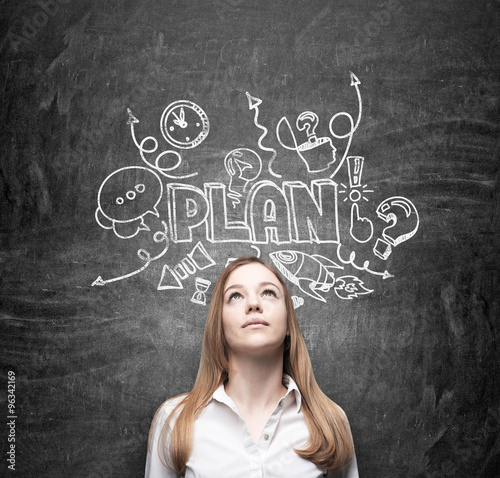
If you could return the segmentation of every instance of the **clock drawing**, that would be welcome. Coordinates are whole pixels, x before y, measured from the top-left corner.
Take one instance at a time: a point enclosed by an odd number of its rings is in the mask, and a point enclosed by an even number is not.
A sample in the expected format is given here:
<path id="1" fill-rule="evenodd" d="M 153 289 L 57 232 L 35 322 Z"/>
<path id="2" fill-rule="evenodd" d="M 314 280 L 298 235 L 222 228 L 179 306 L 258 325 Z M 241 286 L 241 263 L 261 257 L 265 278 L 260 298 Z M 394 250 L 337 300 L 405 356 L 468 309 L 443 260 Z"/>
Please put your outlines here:
<path id="1" fill-rule="evenodd" d="M 186 100 L 181 100 L 171 103 L 164 111 L 161 118 L 161 130 L 164 137 L 172 146 L 183 149 L 188 149 L 193 148 L 200 144 L 208 135 L 209 131 L 209 119 L 203 109 L 193 102 Z"/>

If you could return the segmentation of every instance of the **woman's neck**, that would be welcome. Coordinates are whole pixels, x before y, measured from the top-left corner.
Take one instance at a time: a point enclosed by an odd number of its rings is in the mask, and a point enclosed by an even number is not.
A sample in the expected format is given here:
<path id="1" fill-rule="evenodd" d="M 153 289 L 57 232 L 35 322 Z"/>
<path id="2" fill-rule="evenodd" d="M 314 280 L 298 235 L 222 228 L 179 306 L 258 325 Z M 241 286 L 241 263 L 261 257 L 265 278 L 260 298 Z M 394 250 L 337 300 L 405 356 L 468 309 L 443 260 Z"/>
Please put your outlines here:
<path id="1" fill-rule="evenodd" d="M 254 356 L 230 356 L 230 368 L 228 381 L 225 385 L 226 393 L 230 396 L 237 406 L 240 411 L 245 410 L 251 413 L 257 413 L 265 411 L 270 407 L 274 408 L 279 400 L 286 394 L 286 388 L 282 385 L 283 365 L 283 353 L 282 350 L 272 357 L 266 356 L 252 357 Z"/>

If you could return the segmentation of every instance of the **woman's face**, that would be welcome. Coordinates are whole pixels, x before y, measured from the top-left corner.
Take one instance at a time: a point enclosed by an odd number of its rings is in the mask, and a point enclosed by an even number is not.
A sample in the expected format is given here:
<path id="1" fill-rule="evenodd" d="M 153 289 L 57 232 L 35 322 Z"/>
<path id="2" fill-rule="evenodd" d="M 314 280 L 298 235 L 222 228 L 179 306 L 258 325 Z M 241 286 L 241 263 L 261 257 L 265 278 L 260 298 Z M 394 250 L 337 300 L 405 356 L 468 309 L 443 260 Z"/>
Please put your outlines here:
<path id="1" fill-rule="evenodd" d="M 225 285 L 222 318 L 224 332 L 229 348 L 229 354 L 265 355 L 277 351 L 282 347 L 287 331 L 287 315 L 283 289 L 275 274 L 261 264 L 251 263 L 239 267 L 230 274 Z"/>

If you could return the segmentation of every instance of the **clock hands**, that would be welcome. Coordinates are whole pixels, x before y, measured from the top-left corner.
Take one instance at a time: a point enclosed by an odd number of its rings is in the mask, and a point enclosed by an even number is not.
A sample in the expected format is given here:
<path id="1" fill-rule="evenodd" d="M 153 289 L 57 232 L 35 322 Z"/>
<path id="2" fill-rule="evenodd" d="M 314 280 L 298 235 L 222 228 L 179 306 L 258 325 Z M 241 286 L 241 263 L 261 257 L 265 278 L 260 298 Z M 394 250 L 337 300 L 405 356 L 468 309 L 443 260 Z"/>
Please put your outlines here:
<path id="1" fill-rule="evenodd" d="M 178 100 L 167 106 L 162 115 L 161 122 L 162 133 L 167 142 L 173 146 L 183 149 L 187 149 L 194 148 L 206 138 L 209 132 L 209 120 L 203 109 L 193 102 L 186 100 Z"/>
<path id="2" fill-rule="evenodd" d="M 179 116 L 173 111 L 171 112 L 174 117 L 175 117 L 173 121 L 175 124 L 184 129 L 188 126 L 188 124 L 185 120 L 185 113 L 184 108 L 181 108 L 180 111 Z"/>

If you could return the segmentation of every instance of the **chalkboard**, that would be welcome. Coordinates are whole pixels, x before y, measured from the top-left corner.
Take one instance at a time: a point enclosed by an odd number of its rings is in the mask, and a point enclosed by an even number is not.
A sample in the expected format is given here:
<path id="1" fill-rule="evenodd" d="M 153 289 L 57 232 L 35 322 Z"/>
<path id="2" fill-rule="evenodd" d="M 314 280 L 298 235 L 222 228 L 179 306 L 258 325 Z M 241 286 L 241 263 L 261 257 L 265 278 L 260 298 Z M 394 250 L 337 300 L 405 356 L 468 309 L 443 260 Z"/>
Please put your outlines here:
<path id="1" fill-rule="evenodd" d="M 197 370 L 204 323 L 214 283 L 229 260 L 252 253 L 275 266 L 288 283 L 320 387 L 350 416 L 361 477 L 497 477 L 500 473 L 499 295 L 500 273 L 499 115 L 500 111 L 499 1 L 388 1 L 225 0 L 117 1 L 2 1 L 1 85 L 0 247 L 1 475 L 29 477 L 139 477 L 143 473 L 148 430 L 154 412 L 165 399 L 192 388 Z"/>

